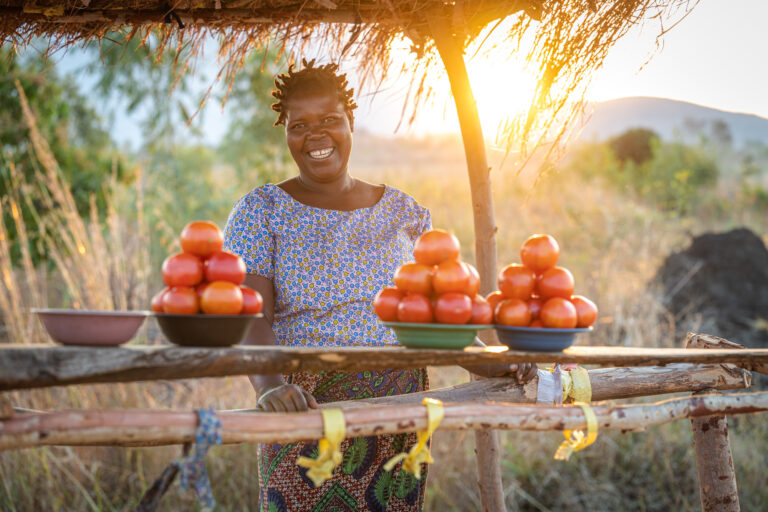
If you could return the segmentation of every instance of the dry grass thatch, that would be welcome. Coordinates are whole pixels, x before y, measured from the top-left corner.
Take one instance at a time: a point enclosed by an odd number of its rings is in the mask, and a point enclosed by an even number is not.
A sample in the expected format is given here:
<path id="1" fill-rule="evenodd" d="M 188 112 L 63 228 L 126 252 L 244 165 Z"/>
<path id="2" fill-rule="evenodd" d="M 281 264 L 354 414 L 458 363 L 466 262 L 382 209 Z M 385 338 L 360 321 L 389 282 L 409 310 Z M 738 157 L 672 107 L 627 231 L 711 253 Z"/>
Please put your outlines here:
<path id="1" fill-rule="evenodd" d="M 0 43 L 22 46 L 39 36 L 48 38 L 51 50 L 90 40 L 101 40 L 117 29 L 126 32 L 126 40 L 138 37 L 146 42 L 151 34 L 157 34 L 159 42 L 153 49 L 159 55 L 171 46 L 181 50 L 177 55 L 197 56 L 208 36 L 218 38 L 222 65 L 219 77 L 231 80 L 239 70 L 245 57 L 255 49 L 272 45 L 287 49 L 298 59 L 307 49 L 322 50 L 333 60 L 350 59 L 356 62 L 362 86 L 379 84 L 388 74 L 400 72 L 411 82 L 408 102 L 414 115 L 419 102 L 430 95 L 430 81 L 439 60 L 432 35 L 437 22 L 449 26 L 456 42 L 465 50 L 470 47 L 507 54 L 522 51 L 538 75 L 538 84 L 528 114 L 508 122 L 503 134 L 508 147 L 519 146 L 524 152 L 545 142 L 556 142 L 567 138 L 568 123 L 581 114 L 580 100 L 593 71 L 601 65 L 610 47 L 634 25 L 650 20 L 658 20 L 660 34 L 691 10 L 698 0 L 459 0 L 448 2 L 441 0 L 304 0 L 300 2 L 252 0 L 0 0 Z M 415 58 L 400 69 L 391 69 L 390 52 L 393 42 L 409 41 Z M 482 46 L 492 32 L 496 43 Z"/>

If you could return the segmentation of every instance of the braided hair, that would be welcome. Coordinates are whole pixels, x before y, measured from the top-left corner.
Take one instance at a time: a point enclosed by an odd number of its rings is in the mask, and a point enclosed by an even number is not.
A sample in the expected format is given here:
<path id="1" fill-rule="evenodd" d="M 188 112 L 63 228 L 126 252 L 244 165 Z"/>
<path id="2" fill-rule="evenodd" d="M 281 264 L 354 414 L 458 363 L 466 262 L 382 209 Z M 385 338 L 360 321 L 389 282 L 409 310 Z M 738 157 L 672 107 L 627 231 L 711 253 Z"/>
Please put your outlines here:
<path id="1" fill-rule="evenodd" d="M 286 110 L 286 104 L 292 95 L 298 92 L 309 91 L 326 92 L 337 96 L 338 100 L 353 119 L 353 111 L 357 106 L 353 98 L 354 90 L 349 85 L 345 74 L 337 74 L 339 67 L 332 63 L 315 66 L 315 59 L 308 61 L 303 58 L 302 63 L 303 69 L 294 72 L 294 64 L 290 65 L 287 73 L 278 75 L 275 80 L 275 88 L 271 94 L 277 101 L 270 107 L 279 114 L 274 126 L 285 124 Z"/>

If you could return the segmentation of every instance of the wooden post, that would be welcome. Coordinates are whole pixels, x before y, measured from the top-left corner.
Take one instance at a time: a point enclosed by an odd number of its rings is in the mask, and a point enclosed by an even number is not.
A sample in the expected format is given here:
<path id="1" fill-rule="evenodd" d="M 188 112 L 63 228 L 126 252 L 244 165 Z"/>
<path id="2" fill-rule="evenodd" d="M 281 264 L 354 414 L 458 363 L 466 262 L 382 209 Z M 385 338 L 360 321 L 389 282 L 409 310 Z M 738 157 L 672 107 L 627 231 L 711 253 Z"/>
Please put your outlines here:
<path id="1" fill-rule="evenodd" d="M 740 506 L 736 478 L 729 441 L 726 415 L 713 415 L 712 416 L 698 417 L 691 419 L 702 510 L 706 512 L 739 512 Z M 725 348 L 735 348 L 743 346 L 716 337 L 689 333 L 686 342 L 686 348 Z M 708 392 L 705 390 L 693 393 L 694 396 Z"/>
<path id="2" fill-rule="evenodd" d="M 10 418 L 14 416 L 14 409 L 12 405 L 8 395 L 4 393 L 0 393 L 0 420 Z"/>
<path id="3" fill-rule="evenodd" d="M 497 269 L 494 211 L 489 167 L 487 161 L 484 138 L 476 103 L 463 57 L 463 45 L 455 38 L 448 17 L 436 16 L 430 19 L 431 34 L 446 70 L 457 111 L 465 152 L 469 177 L 474 223 L 476 264 L 481 280 L 480 292 L 485 295 L 495 289 Z M 479 485 L 483 510 L 495 512 L 505 511 L 504 494 L 501 477 L 499 441 L 495 431 L 476 431 L 476 449 Z"/>

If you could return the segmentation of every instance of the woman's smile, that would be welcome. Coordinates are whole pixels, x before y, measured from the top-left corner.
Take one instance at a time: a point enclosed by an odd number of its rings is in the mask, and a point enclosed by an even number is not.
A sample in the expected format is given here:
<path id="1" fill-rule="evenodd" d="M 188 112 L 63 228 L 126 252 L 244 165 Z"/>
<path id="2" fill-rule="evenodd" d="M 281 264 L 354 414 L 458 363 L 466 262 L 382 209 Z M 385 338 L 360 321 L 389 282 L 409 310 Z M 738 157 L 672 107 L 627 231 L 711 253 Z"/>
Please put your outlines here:
<path id="1" fill-rule="evenodd" d="M 314 160 L 324 160 L 330 157 L 333 153 L 335 149 L 332 147 L 327 147 L 325 148 L 312 150 L 307 152 L 310 158 Z"/>

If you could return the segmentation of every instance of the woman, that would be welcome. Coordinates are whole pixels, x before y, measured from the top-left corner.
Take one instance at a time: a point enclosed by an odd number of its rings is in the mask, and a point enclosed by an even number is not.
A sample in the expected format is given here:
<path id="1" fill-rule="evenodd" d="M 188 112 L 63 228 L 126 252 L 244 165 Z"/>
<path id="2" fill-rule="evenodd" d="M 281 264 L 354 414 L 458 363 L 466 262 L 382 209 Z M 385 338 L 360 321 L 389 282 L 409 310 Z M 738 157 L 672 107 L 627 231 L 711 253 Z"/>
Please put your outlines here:
<path id="1" fill-rule="evenodd" d="M 268 184 L 251 191 L 235 205 L 224 232 L 228 249 L 242 256 L 249 270 L 246 284 L 263 294 L 265 318 L 250 333 L 245 343 L 311 346 L 389 345 L 397 343 L 391 331 L 378 323 L 371 302 L 378 290 L 390 284 L 396 267 L 413 258 L 413 243 L 420 234 L 432 228 L 429 212 L 404 193 L 386 185 L 374 185 L 352 177 L 348 171 L 356 106 L 345 76 L 332 64 L 320 66 L 304 61 L 304 69 L 277 76 L 274 109 L 279 114 L 275 125 L 285 125 L 286 142 L 299 171 L 297 176 L 276 185 Z M 321 510 L 418 511 L 423 506 L 425 478 L 419 481 L 398 467 L 388 473 L 381 468 L 390 458 L 415 443 L 415 434 L 347 439 L 342 445 L 344 460 L 332 478 L 316 489 L 296 460 L 300 455 L 314 457 L 317 442 L 259 446 L 259 477 L 262 510 L 314 511 Z M 426 369 L 353 372 L 325 372 L 320 374 L 260 375 L 251 377 L 260 409 L 270 412 L 295 412 L 317 407 L 318 403 L 423 391 L 428 388 Z M 516 371 L 521 382 L 535 374 L 535 366 L 471 368 L 487 376 Z"/>

